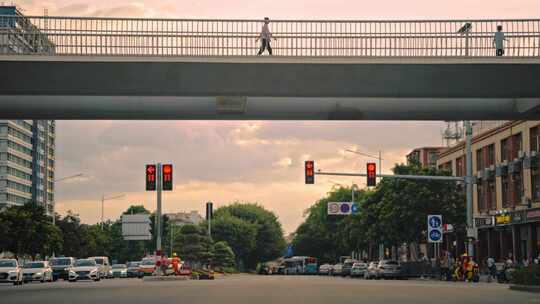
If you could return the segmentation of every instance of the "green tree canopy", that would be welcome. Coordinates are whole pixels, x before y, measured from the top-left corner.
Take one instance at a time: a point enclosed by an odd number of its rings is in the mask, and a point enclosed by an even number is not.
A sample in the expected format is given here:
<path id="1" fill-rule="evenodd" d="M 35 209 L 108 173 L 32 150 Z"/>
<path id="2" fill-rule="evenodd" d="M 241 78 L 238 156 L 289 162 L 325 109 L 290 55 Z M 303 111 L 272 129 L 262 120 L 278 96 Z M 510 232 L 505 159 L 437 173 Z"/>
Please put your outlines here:
<path id="1" fill-rule="evenodd" d="M 256 204 L 248 203 L 235 203 L 216 210 L 212 224 L 212 236 L 217 241 L 224 241 L 231 246 L 235 254 L 239 266 L 243 266 L 250 269 L 255 269 L 258 262 L 263 262 L 272 260 L 282 255 L 285 247 L 285 242 L 281 225 L 275 215 L 271 212 Z"/>

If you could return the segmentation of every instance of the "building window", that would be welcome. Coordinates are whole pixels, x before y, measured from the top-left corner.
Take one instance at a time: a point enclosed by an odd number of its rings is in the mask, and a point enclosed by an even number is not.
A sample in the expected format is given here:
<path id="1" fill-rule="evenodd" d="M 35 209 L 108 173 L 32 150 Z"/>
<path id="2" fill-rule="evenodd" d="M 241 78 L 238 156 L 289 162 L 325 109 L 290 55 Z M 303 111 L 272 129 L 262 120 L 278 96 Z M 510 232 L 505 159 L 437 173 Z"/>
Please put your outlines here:
<path id="1" fill-rule="evenodd" d="M 488 189 L 487 193 L 488 199 L 488 206 L 489 210 L 495 210 L 497 209 L 496 190 L 495 181 L 489 181 L 488 184 Z"/>
<path id="2" fill-rule="evenodd" d="M 477 149 L 476 152 L 476 167 L 477 171 L 483 170 L 485 168 L 483 160 L 483 149 Z"/>
<path id="3" fill-rule="evenodd" d="M 531 168 L 531 176 L 532 194 L 532 200 L 540 200 L 540 170 L 537 165 L 536 167 Z"/>
<path id="4" fill-rule="evenodd" d="M 521 199 L 523 194 L 523 180 L 522 175 L 523 174 L 520 173 L 513 175 L 512 180 L 513 178 L 513 198 L 511 204 L 513 206 L 514 206 L 521 203 Z"/>
<path id="5" fill-rule="evenodd" d="M 510 142 L 509 138 L 506 138 L 501 141 L 501 160 L 503 161 L 507 160 L 506 161 L 510 160 Z"/>
<path id="6" fill-rule="evenodd" d="M 456 176 L 460 177 L 465 176 L 465 158 L 462 156 L 456 159 Z"/>
<path id="7" fill-rule="evenodd" d="M 436 167 L 436 165 L 438 157 L 438 152 L 428 152 L 428 166 L 432 167 Z"/>
<path id="8" fill-rule="evenodd" d="M 493 144 L 487 146 L 487 166 L 491 166 L 495 164 L 495 145 Z"/>
<path id="9" fill-rule="evenodd" d="M 540 145 L 539 138 L 539 127 L 537 126 L 530 129 L 530 151 L 534 151 L 538 152 L 539 150 L 539 143 Z"/>
<path id="10" fill-rule="evenodd" d="M 482 213 L 486 210 L 485 205 L 485 183 L 478 183 L 477 186 L 477 207 L 478 213 Z"/>
<path id="11" fill-rule="evenodd" d="M 503 208 L 507 208 L 509 205 L 510 200 L 509 197 L 509 186 L 508 177 L 509 176 L 505 175 L 501 177 L 502 189 L 502 206 Z"/>
<path id="12" fill-rule="evenodd" d="M 519 157 L 518 152 L 523 150 L 522 147 L 522 134 L 520 133 L 517 134 L 512 136 L 512 152 L 511 159 L 514 159 Z"/>

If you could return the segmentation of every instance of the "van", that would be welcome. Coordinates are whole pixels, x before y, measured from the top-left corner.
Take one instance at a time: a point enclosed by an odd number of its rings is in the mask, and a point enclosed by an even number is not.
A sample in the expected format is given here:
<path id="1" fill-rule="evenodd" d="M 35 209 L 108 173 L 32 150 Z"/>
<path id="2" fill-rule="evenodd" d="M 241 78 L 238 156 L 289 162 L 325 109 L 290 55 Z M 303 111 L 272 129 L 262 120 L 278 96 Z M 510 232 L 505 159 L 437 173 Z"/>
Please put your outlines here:
<path id="1" fill-rule="evenodd" d="M 98 256 L 94 257 L 90 257 L 87 259 L 91 259 L 95 260 L 96 264 L 97 264 L 100 271 L 100 277 L 105 278 L 111 278 L 113 277 L 111 265 L 109 261 L 109 258 L 104 256 Z"/>

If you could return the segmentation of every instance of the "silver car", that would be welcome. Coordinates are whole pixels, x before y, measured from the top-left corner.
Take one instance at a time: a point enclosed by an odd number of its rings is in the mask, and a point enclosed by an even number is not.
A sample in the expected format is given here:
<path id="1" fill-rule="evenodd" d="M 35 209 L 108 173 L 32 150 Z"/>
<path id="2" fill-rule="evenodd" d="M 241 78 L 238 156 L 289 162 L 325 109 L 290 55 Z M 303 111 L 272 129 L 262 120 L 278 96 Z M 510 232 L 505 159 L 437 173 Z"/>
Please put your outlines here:
<path id="1" fill-rule="evenodd" d="M 22 271 L 16 259 L 0 259 L 0 283 L 12 283 L 15 285 L 23 285 L 23 280 Z"/>
<path id="2" fill-rule="evenodd" d="M 32 262 L 28 262 L 24 265 L 22 270 L 23 276 L 23 280 L 25 283 L 34 281 L 38 281 L 42 283 L 47 282 L 53 282 L 53 272 L 50 266 L 48 261 L 34 261 Z"/>
<path id="3" fill-rule="evenodd" d="M 394 260 L 381 260 L 378 265 L 378 271 L 379 277 L 384 278 L 400 278 L 402 275 L 400 263 Z"/>
<path id="4" fill-rule="evenodd" d="M 128 273 L 128 268 L 126 264 L 113 264 L 112 267 L 113 278 L 127 278 L 128 276 L 127 271 Z"/>
<path id="5" fill-rule="evenodd" d="M 364 279 L 378 279 L 379 277 L 379 273 L 378 266 L 379 262 L 375 261 L 369 263 L 365 272 L 364 273 Z"/>
<path id="6" fill-rule="evenodd" d="M 353 277 L 364 277 L 365 272 L 367 271 L 368 265 L 367 263 L 359 262 L 355 262 L 352 266 L 350 273 L 350 276 Z"/>

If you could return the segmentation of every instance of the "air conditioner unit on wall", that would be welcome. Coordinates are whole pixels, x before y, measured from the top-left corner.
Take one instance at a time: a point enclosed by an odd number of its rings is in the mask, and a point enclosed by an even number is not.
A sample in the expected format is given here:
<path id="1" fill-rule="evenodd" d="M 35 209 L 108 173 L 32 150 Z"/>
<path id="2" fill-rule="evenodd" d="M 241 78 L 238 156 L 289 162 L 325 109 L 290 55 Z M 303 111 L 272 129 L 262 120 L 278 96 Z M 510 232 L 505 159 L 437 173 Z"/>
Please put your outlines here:
<path id="1" fill-rule="evenodd" d="M 526 155 L 524 151 L 520 150 L 519 152 L 518 150 L 518 158 L 522 158 L 526 156 L 524 155 Z"/>
<path id="2" fill-rule="evenodd" d="M 477 175 L 476 175 L 478 179 L 482 179 L 484 178 L 483 174 L 484 176 L 484 171 L 480 170 L 482 171 L 477 171 Z"/>

